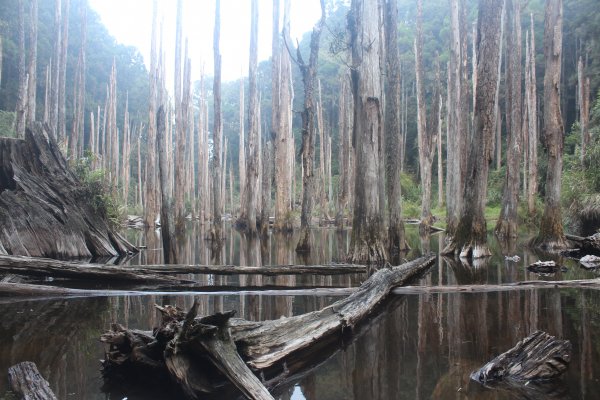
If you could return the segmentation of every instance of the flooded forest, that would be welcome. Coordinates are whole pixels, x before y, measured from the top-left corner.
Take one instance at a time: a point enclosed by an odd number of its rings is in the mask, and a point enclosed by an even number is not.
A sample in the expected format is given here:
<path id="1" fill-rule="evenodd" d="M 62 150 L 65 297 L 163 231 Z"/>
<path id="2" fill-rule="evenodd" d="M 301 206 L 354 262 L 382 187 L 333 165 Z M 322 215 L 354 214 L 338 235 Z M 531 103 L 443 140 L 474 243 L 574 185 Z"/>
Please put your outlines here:
<path id="1" fill-rule="evenodd" d="M 298 400 L 375 399 L 600 399 L 600 225 L 600 8 L 595 0 L 47 0 L 0 0 L 0 312 L 0 399 L 209 399 Z"/>

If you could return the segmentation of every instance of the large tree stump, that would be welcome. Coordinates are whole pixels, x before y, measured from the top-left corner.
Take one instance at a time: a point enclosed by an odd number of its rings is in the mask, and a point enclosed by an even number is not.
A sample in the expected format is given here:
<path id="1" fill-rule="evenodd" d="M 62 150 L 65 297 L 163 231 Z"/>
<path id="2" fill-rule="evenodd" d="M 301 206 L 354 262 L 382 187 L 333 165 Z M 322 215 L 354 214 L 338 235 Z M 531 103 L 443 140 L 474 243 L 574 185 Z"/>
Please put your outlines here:
<path id="1" fill-rule="evenodd" d="M 119 256 L 136 249 L 117 233 L 111 230 L 101 212 L 92 208 L 90 194 L 69 169 L 66 161 L 51 135 L 47 134 L 40 124 L 36 124 L 26 131 L 25 139 L 0 138 L 0 254 L 21 255 L 38 257 L 69 258 L 100 256 Z"/>
<path id="2" fill-rule="evenodd" d="M 103 364 L 105 378 L 110 379 L 114 374 L 123 375 L 125 370 L 134 371 L 148 379 L 174 380 L 191 399 L 203 393 L 215 391 L 225 378 L 251 399 L 271 399 L 264 386 L 272 387 L 293 373 L 306 368 L 312 358 L 353 330 L 356 325 L 364 321 L 389 294 L 394 287 L 399 286 L 428 269 L 435 261 L 435 255 L 428 255 L 398 267 L 384 268 L 376 272 L 351 295 L 321 310 L 297 316 L 268 321 L 255 322 L 232 318 L 232 312 L 203 317 L 196 317 L 197 303 L 187 315 L 181 310 L 171 306 L 157 307 L 163 316 L 162 325 L 151 333 L 129 330 L 117 325 L 100 339 L 110 345 Z M 262 376 L 260 382 L 255 375 Z"/>
<path id="3" fill-rule="evenodd" d="M 26 400 L 57 400 L 48 383 L 42 376 L 34 363 L 30 362 L 22 362 L 9 368 L 8 373 L 9 383 L 13 392 L 20 396 L 21 399 Z"/>
<path id="4" fill-rule="evenodd" d="M 514 382 L 544 381 L 556 378 L 566 371 L 571 357 L 571 343 L 567 340 L 559 340 L 542 331 L 536 331 L 529 336 L 517 343 L 515 347 L 501 354 L 471 374 L 471 378 L 481 383 L 490 383 L 506 380 Z"/>

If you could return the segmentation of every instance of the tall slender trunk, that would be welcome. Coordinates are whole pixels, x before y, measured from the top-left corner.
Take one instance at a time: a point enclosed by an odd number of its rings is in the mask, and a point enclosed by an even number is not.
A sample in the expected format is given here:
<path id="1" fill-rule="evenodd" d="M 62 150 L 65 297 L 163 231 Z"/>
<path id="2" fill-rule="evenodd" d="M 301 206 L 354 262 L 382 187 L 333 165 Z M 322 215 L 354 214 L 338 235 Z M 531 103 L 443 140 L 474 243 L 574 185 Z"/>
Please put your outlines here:
<path id="1" fill-rule="evenodd" d="M 259 119 L 259 108 L 257 82 L 257 51 L 258 29 L 258 4 L 257 0 L 252 0 L 251 5 L 251 22 L 250 45 L 249 68 L 249 110 L 248 114 L 249 124 L 248 151 L 246 174 L 246 182 L 244 190 L 240 215 L 236 222 L 236 226 L 249 234 L 254 234 L 257 232 L 256 217 L 259 169 L 258 160 L 258 155 L 260 144 L 258 141 Z"/>
<path id="2" fill-rule="evenodd" d="M 0 86 L 2 82 L 2 76 L 3 58 L 3 40 L 1 35 L 0 38 Z"/>
<path id="3" fill-rule="evenodd" d="M 351 73 L 355 106 L 354 113 L 354 129 L 353 133 L 356 153 L 355 200 L 352 239 L 350 250 L 350 261 L 357 263 L 383 263 L 387 257 L 383 241 L 383 218 L 380 199 L 379 180 L 384 179 L 380 174 L 381 147 L 383 130 L 382 99 L 383 94 L 379 77 L 381 60 L 380 25 L 380 17 L 377 0 L 353 0 L 348 19 L 353 69 Z"/>
<path id="4" fill-rule="evenodd" d="M 246 154 L 245 125 L 244 110 L 245 106 L 244 97 L 244 78 L 240 77 L 239 115 L 239 143 L 238 164 L 239 186 L 239 194 L 240 208 L 237 213 L 240 213 L 242 204 L 242 196 L 245 190 L 246 182 Z"/>
<path id="5" fill-rule="evenodd" d="M 386 65 L 387 91 L 385 97 L 386 104 L 385 109 L 386 155 L 385 159 L 387 180 L 388 212 L 388 246 L 391 256 L 395 256 L 408 248 L 405 236 L 404 226 L 402 218 L 402 204 L 400 180 L 401 176 L 401 150 L 403 146 L 402 128 L 400 118 L 402 114 L 401 91 L 401 69 L 398 42 L 398 9 L 396 0 L 386 0 L 384 9 L 385 15 L 384 25 L 385 29 Z M 347 142 L 342 145 L 347 147 Z"/>
<path id="6" fill-rule="evenodd" d="M 27 109 L 28 101 L 27 97 L 28 87 L 28 76 L 26 68 L 25 28 L 25 11 L 24 0 L 18 0 L 18 7 L 19 9 L 18 18 L 18 88 L 16 109 L 15 131 L 18 138 L 24 138 L 27 115 Z"/>
<path id="7" fill-rule="evenodd" d="M 529 146 L 527 150 L 528 154 L 528 191 L 527 196 L 528 208 L 529 214 L 534 214 L 536 209 L 536 197 L 538 190 L 538 157 L 537 153 L 539 137 L 537 125 L 538 120 L 537 109 L 537 86 L 535 58 L 535 39 L 533 19 L 533 13 L 530 16 L 531 25 L 530 30 L 529 57 L 529 68 L 526 72 L 526 81 L 528 84 L 526 88 L 526 92 L 528 123 L 528 132 Z"/>
<path id="8" fill-rule="evenodd" d="M 62 31 L 61 27 L 62 13 L 62 0 L 55 0 L 54 19 L 54 34 L 53 53 L 51 63 L 51 80 L 50 109 L 49 116 L 50 126 L 54 136 L 60 142 L 62 139 L 59 134 L 58 128 L 59 102 L 60 67 L 62 40 Z"/>
<path id="9" fill-rule="evenodd" d="M 162 103 L 159 103 L 156 122 L 157 130 L 156 140 L 157 140 L 160 180 L 161 208 L 161 235 L 163 246 L 164 259 L 166 264 L 175 263 L 177 257 L 175 249 L 175 241 L 173 235 L 174 231 L 173 224 L 171 220 L 171 208 L 172 198 L 168 188 L 168 180 L 169 178 L 167 157 L 165 112 Z"/>
<path id="10" fill-rule="evenodd" d="M 87 7 L 82 4 L 80 9 L 81 31 L 81 45 L 78 56 L 75 81 L 73 100 L 73 117 L 70 141 L 70 154 L 73 160 L 79 158 L 82 154 L 83 143 L 84 137 L 85 85 L 86 57 L 85 47 L 87 43 Z"/>
<path id="11" fill-rule="evenodd" d="M 175 64 L 174 75 L 174 97 L 173 104 L 175 116 L 175 120 L 174 131 L 168 130 L 174 133 L 175 139 L 175 150 L 172 154 L 174 159 L 173 178 L 171 182 L 174 186 L 175 228 L 176 233 L 180 234 L 184 231 L 185 225 L 185 203 L 184 199 L 185 193 L 185 155 L 187 123 L 187 111 L 183 102 L 183 88 L 185 61 L 183 54 L 183 0 L 178 0 L 176 11 Z"/>
<path id="12" fill-rule="evenodd" d="M 349 198 L 349 184 L 353 177 L 350 170 L 351 144 L 351 128 L 350 119 L 352 118 L 350 108 L 350 98 L 349 77 L 347 73 L 343 73 L 340 79 L 340 89 L 338 118 L 339 146 L 339 154 L 338 158 L 339 166 L 338 195 L 338 202 L 336 218 L 336 227 L 341 231 L 344 227 L 344 220 L 348 206 Z"/>
<path id="13" fill-rule="evenodd" d="M 64 0 L 64 7 L 61 19 L 61 43 L 60 48 L 59 71 L 58 98 L 58 120 L 57 118 L 59 140 L 61 147 L 66 148 L 66 81 L 68 46 L 69 18 L 70 14 L 70 0 Z"/>
<path id="14" fill-rule="evenodd" d="M 547 0 L 545 8 L 544 51 L 545 65 L 544 88 L 544 142 L 548 156 L 548 163 L 546 179 L 545 200 L 545 207 L 540 226 L 539 234 L 533 242 L 539 247 L 549 250 L 559 250 L 567 247 L 563 229 L 560 200 L 562 169 L 562 160 L 564 141 L 564 130 L 560 107 L 560 86 L 562 51 L 562 0 Z"/>
<path id="15" fill-rule="evenodd" d="M 319 49 L 321 32 L 325 23 L 325 9 L 324 0 L 320 0 L 321 6 L 321 18 L 318 23 L 314 26 L 311 36 L 309 61 L 308 65 L 304 62 L 299 47 L 297 50 L 297 60 L 299 64 L 303 79 L 304 87 L 304 108 L 302 115 L 302 202 L 300 239 L 296 247 L 297 252 L 311 252 L 310 233 L 310 228 L 312 217 L 315 180 L 314 171 L 315 127 L 315 95 L 314 90 L 316 85 Z"/>
<path id="16" fill-rule="evenodd" d="M 123 144 L 122 142 L 122 158 L 121 179 L 121 184 L 123 196 L 122 201 L 126 208 L 128 204 L 129 190 L 129 181 L 130 159 L 130 128 L 129 113 L 128 109 L 129 105 L 128 96 L 127 92 L 126 97 L 123 128 L 122 135 Z"/>
<path id="17" fill-rule="evenodd" d="M 38 36 L 38 0 L 30 0 L 29 17 L 29 49 L 28 72 L 27 117 L 27 121 L 30 123 L 36 122 L 36 103 L 37 81 L 37 58 Z"/>
<path id="18" fill-rule="evenodd" d="M 506 173 L 500 215 L 495 228 L 496 235 L 501 238 L 512 238 L 517 237 L 520 172 L 522 148 L 522 87 L 521 80 L 522 76 L 521 59 L 521 33 L 520 2 L 516 0 L 507 0 L 506 6 L 507 12 L 507 48 L 509 53 L 507 60 L 507 76 L 506 83 L 508 88 L 507 101 L 507 117 L 508 139 Z"/>
<path id="19" fill-rule="evenodd" d="M 456 252 L 460 251 L 461 257 L 481 258 L 492 255 L 487 246 L 487 233 L 485 215 L 485 206 L 487 198 L 487 182 L 489 167 L 492 160 L 492 149 L 494 132 L 496 128 L 495 107 L 497 82 L 499 78 L 497 66 L 498 62 L 501 36 L 501 18 L 503 2 L 495 0 L 479 0 L 479 12 L 477 28 L 477 74 L 478 78 L 475 90 L 476 96 L 474 115 L 474 129 L 473 140 L 470 147 L 467 168 L 467 179 L 464 191 L 464 200 L 468 207 L 464 207 L 456 234 L 454 238 Z"/>
<path id="20" fill-rule="evenodd" d="M 156 154 L 157 150 L 156 145 L 156 123 L 157 79 L 157 41 L 158 7 L 157 0 L 153 0 L 153 12 L 150 61 L 149 82 L 149 99 L 147 140 L 146 163 L 146 181 L 144 218 L 146 226 L 153 227 L 158 213 L 158 207 L 156 195 L 156 173 L 157 169 L 156 162 Z"/>
<path id="21" fill-rule="evenodd" d="M 583 57 L 580 55 L 578 63 L 578 100 L 580 112 L 580 117 L 579 121 L 581 133 L 581 159 L 583 162 L 591 138 L 589 128 L 589 114 L 590 108 L 589 104 L 590 92 L 590 78 L 585 75 Z"/>
<path id="22" fill-rule="evenodd" d="M 223 173 L 221 156 L 223 139 L 222 134 L 221 88 L 221 65 L 220 42 L 220 26 L 221 22 L 220 17 L 220 0 L 216 1 L 214 32 L 213 39 L 214 69 L 213 92 L 214 104 L 213 149 L 213 161 L 212 165 L 213 177 L 213 222 L 211 230 L 211 236 L 212 240 L 220 242 L 222 239 L 222 222 L 221 217 L 223 209 L 222 188 L 222 175 Z"/>

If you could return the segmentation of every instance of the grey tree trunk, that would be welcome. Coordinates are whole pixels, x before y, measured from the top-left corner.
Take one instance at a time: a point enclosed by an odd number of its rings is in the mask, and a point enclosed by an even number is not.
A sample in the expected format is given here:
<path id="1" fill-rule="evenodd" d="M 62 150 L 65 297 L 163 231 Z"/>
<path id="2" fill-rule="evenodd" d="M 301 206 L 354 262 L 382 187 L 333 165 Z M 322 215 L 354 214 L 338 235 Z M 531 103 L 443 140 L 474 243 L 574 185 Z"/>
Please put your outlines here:
<path id="1" fill-rule="evenodd" d="M 252 0 L 251 5 L 251 21 L 250 44 L 249 69 L 249 110 L 248 114 L 249 124 L 248 151 L 246 174 L 246 183 L 242 201 L 241 213 L 236 223 L 237 227 L 249 234 L 257 234 L 256 213 L 259 189 L 258 187 L 259 169 L 259 150 L 260 144 L 258 140 L 258 132 L 260 128 L 258 92 L 257 85 L 257 51 L 258 29 L 258 5 L 257 0 Z"/>
<path id="2" fill-rule="evenodd" d="M 156 135 L 159 162 L 160 182 L 161 206 L 161 237 L 163 245 L 163 251 L 165 264 L 173 263 L 177 262 L 175 241 L 173 236 L 174 232 L 173 223 L 171 219 L 171 214 L 172 198 L 168 189 L 169 176 L 168 169 L 165 130 L 166 132 L 165 112 L 162 104 L 158 107 L 156 124 L 157 128 L 157 137 Z"/>
<path id="3" fill-rule="evenodd" d="M 37 66 L 37 53 L 38 31 L 38 0 L 30 0 L 29 17 L 29 51 L 28 70 L 27 119 L 28 123 L 33 123 L 36 119 Z"/>
<path id="4" fill-rule="evenodd" d="M 383 241 L 383 221 L 379 189 L 380 162 L 383 151 L 381 147 L 383 131 L 382 92 L 380 77 L 381 47 L 379 27 L 381 23 L 377 0 L 353 0 L 348 20 L 353 68 L 351 73 L 354 99 L 354 128 L 353 133 L 356 155 L 355 200 L 352 238 L 349 257 L 351 262 L 373 264 L 386 262 L 387 256 Z"/>
<path id="5" fill-rule="evenodd" d="M 86 60 L 86 54 L 85 50 L 87 42 L 87 7 L 82 4 L 80 10 L 81 32 L 81 46 L 79 51 L 76 71 L 74 92 L 73 99 L 73 117 L 70 141 L 70 151 L 72 162 L 82 155 L 83 142 L 84 138 L 85 82 Z"/>
<path id="6" fill-rule="evenodd" d="M 528 211 L 532 216 L 536 210 L 536 197 L 538 190 L 538 157 L 537 153 L 539 137 L 538 130 L 537 99 L 537 86 L 535 56 L 535 39 L 533 17 L 531 13 L 530 18 L 531 23 L 530 34 L 529 53 L 527 58 L 529 59 L 529 68 L 526 72 L 526 81 L 528 84 L 526 87 L 526 104 L 528 119 L 528 133 L 529 145 L 527 150 L 528 158 L 528 191 L 527 195 Z"/>
<path id="7" fill-rule="evenodd" d="M 408 248 L 405 236 L 404 226 L 402 218 L 402 204 L 400 178 L 401 174 L 401 150 L 403 146 L 400 118 L 402 112 L 401 107 L 401 70 L 398 40 L 398 8 L 396 0 L 385 0 L 385 36 L 387 81 L 385 98 L 386 102 L 385 111 L 386 153 L 385 159 L 387 180 L 388 212 L 388 247 L 391 256 L 395 256 Z"/>
<path id="8" fill-rule="evenodd" d="M 59 142 L 62 148 L 66 149 L 66 80 L 68 45 L 69 19 L 70 11 L 70 0 L 64 0 L 64 6 L 61 19 L 61 35 L 60 48 L 59 71 L 58 100 L 58 130 Z"/>
<path id="9" fill-rule="evenodd" d="M 297 50 L 297 59 L 302 75 L 304 86 L 304 109 L 302 113 L 302 196 L 301 227 L 300 238 L 296 248 L 297 252 L 311 252 L 310 234 L 310 230 L 315 192 L 315 175 L 314 167 L 315 135 L 315 95 L 314 91 L 317 80 L 317 71 L 320 37 L 325 21 L 325 7 L 324 0 L 320 0 L 321 6 L 321 18 L 313 29 L 311 37 L 310 47 L 309 64 L 304 63 L 299 47 Z"/>
<path id="10" fill-rule="evenodd" d="M 479 11 L 477 30 L 477 59 L 478 57 L 476 96 L 474 114 L 474 133 L 470 148 L 467 169 L 467 178 L 464 194 L 465 203 L 469 207 L 464 207 L 455 238 L 455 252 L 460 251 L 461 257 L 481 258 L 491 255 L 487 243 L 487 232 L 485 216 L 485 206 L 487 199 L 487 181 L 489 169 L 493 156 L 492 150 L 496 123 L 495 118 L 497 82 L 499 78 L 497 65 L 500 54 L 501 42 L 501 18 L 503 2 L 495 0 L 479 0 Z"/>
<path id="11" fill-rule="evenodd" d="M 174 190 L 174 221 L 176 234 L 180 234 L 184 231 L 185 217 L 184 201 L 185 187 L 185 175 L 184 171 L 185 161 L 185 138 L 187 121 L 185 115 L 185 108 L 183 104 L 183 69 L 182 62 L 184 62 L 182 47 L 183 33 L 183 4 L 182 0 L 177 0 L 176 23 L 175 52 L 174 87 L 174 97 L 173 104 L 175 115 L 175 124 L 174 128 L 175 140 L 175 151 L 168 154 L 173 154 L 174 161 L 173 178 L 172 183 Z"/>
<path id="12" fill-rule="evenodd" d="M 211 238 L 215 241 L 222 241 L 222 222 L 221 217 L 223 209 L 222 189 L 223 173 L 221 156 L 223 139 L 222 126 L 221 95 L 221 65 L 220 42 L 220 0 L 216 0 L 213 50 L 214 54 L 214 76 L 213 85 L 214 107 L 213 148 L 213 161 L 212 165 L 213 177 L 213 225 L 211 231 Z"/>
<path id="13" fill-rule="evenodd" d="M 339 146 L 339 154 L 338 158 L 340 174 L 338 184 L 338 202 L 336 218 L 336 227 L 340 230 L 344 230 L 344 221 L 349 202 L 350 183 L 353 179 L 351 167 L 352 147 L 351 143 L 352 139 L 351 131 L 352 131 L 351 121 L 353 117 L 350 106 L 351 102 L 351 95 L 349 85 L 349 77 L 347 73 L 344 73 L 340 79 L 340 89 L 338 118 Z"/>
<path id="14" fill-rule="evenodd" d="M 507 48 L 508 52 L 506 81 L 507 89 L 507 124 L 508 138 L 506 172 L 500 215 L 495 228 L 496 235 L 501 238 L 515 238 L 518 234 L 518 211 L 521 155 L 522 151 L 522 86 L 521 81 L 522 77 L 521 58 L 521 23 L 520 12 L 521 2 L 514 0 L 507 0 L 506 6 L 507 14 L 506 22 L 507 26 Z"/>
<path id="15" fill-rule="evenodd" d="M 157 0 L 153 0 L 153 14 L 151 44 L 150 66 L 149 77 L 149 97 L 148 101 L 149 105 L 148 116 L 147 144 L 146 165 L 146 173 L 145 202 L 144 215 L 145 225 L 149 227 L 154 227 L 158 211 L 158 207 L 156 195 L 157 182 L 155 178 L 157 169 L 156 162 L 156 154 L 157 150 L 156 145 L 156 122 L 157 78 L 157 35 L 158 11 Z"/>
<path id="16" fill-rule="evenodd" d="M 240 212 L 241 214 L 242 198 L 246 185 L 246 145 L 244 123 L 245 125 L 244 110 L 245 106 L 244 97 L 244 80 L 242 76 L 240 79 L 239 114 L 240 114 L 239 121 L 239 147 L 238 162 L 239 184 Z"/>
<path id="17" fill-rule="evenodd" d="M 18 15 L 18 64 L 18 88 L 16 108 L 15 131 L 18 138 L 25 138 L 25 129 L 27 117 L 27 109 L 28 101 L 27 97 L 28 87 L 28 76 L 26 68 L 25 26 L 25 11 L 24 0 L 18 0 L 18 7 L 19 10 Z"/>
<path id="18" fill-rule="evenodd" d="M 534 244 L 541 248 L 548 250 L 557 250 L 564 249 L 567 245 L 563 229 L 560 200 L 562 169 L 562 160 L 564 141 L 564 130 L 560 107 L 560 87 L 562 52 L 562 0 L 547 0 L 545 8 L 544 53 L 545 65 L 544 88 L 544 141 L 548 156 L 548 163 L 546 179 L 545 206 L 538 236 L 534 240 Z"/>
<path id="19" fill-rule="evenodd" d="M 581 147 L 581 159 L 584 160 L 589 143 L 591 138 L 589 128 L 589 114 L 590 108 L 589 104 L 590 100 L 590 78 L 585 75 L 584 64 L 583 59 L 580 55 L 578 63 L 578 100 L 580 112 Z"/>

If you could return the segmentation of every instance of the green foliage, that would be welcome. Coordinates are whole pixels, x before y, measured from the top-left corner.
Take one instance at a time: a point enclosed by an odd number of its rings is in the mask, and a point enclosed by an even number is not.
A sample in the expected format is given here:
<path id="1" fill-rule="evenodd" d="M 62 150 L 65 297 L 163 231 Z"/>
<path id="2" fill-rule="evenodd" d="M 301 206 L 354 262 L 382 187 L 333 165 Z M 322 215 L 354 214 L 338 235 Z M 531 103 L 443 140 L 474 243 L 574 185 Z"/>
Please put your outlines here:
<path id="1" fill-rule="evenodd" d="M 490 169 L 488 177 L 487 206 L 499 206 L 502 200 L 503 188 L 506 172 L 506 168 L 504 165 L 499 169 Z"/>
<path id="2" fill-rule="evenodd" d="M 15 137 L 14 123 L 15 117 L 15 112 L 11 112 L 0 110 L 0 137 Z"/>
<path id="3" fill-rule="evenodd" d="M 81 184 L 80 193 L 79 193 L 81 200 L 87 202 L 95 214 L 104 219 L 113 227 L 117 227 L 124 218 L 125 208 L 119 204 L 115 197 L 111 193 L 107 183 L 107 178 L 104 170 L 100 169 L 93 170 L 91 167 L 92 161 L 94 156 L 87 151 L 85 157 L 77 160 L 74 166 L 74 171 Z"/>

